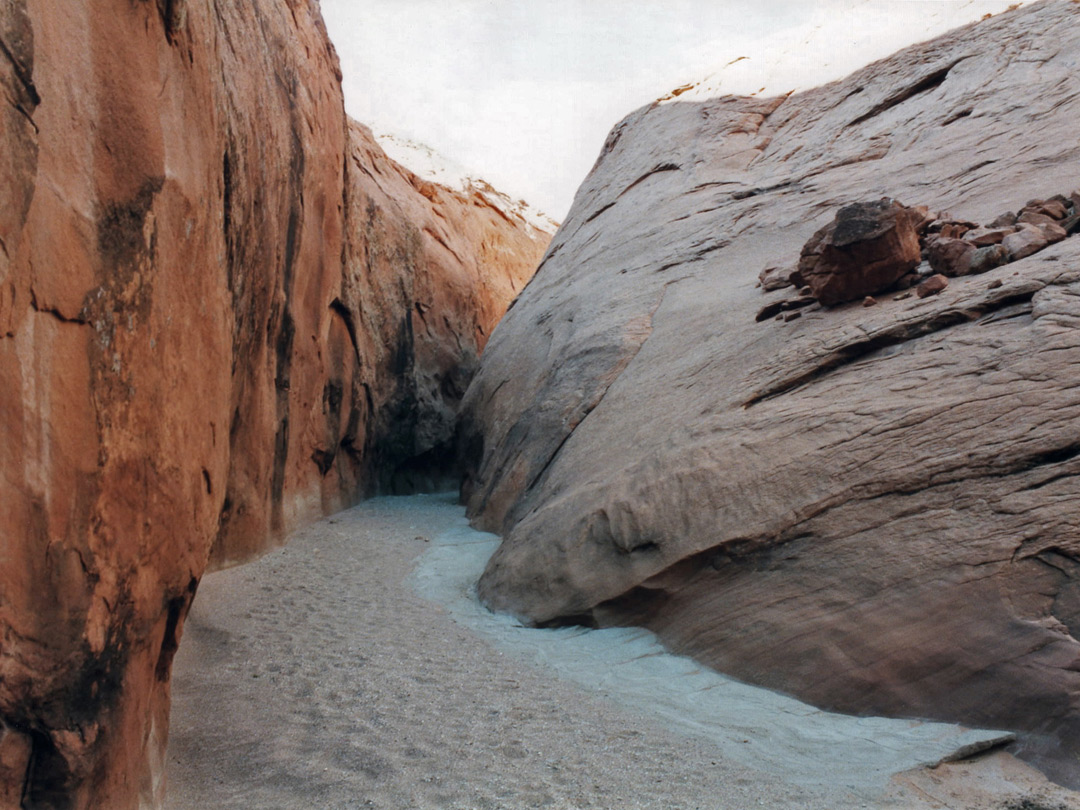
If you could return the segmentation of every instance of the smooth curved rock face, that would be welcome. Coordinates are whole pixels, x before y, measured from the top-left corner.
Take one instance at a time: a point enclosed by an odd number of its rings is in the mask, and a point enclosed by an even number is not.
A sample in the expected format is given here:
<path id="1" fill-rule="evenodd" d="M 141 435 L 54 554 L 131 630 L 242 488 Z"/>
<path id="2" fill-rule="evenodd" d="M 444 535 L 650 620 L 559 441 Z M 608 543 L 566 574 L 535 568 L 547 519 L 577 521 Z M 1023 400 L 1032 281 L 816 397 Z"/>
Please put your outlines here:
<path id="1" fill-rule="evenodd" d="M 532 268 L 546 238 L 499 220 L 518 235 L 501 237 L 492 214 L 469 197 L 450 198 L 386 162 L 344 118 L 337 61 L 313 1 L 280 0 L 237 3 L 206 0 L 4 0 L 0 16 L 0 425 L 0 805 L 39 808 L 126 808 L 161 797 L 171 661 L 191 599 L 210 557 L 220 565 L 263 551 L 303 521 L 356 500 L 380 485 L 379 464 L 405 464 L 425 443 L 385 451 L 403 418 L 440 423 L 423 434 L 423 442 L 447 441 L 447 410 L 459 398 L 486 334 Z M 378 257 L 372 243 L 360 238 L 353 207 L 374 196 L 364 174 L 393 174 L 387 200 L 404 189 L 409 199 L 382 203 L 385 229 L 411 234 L 423 226 L 395 220 L 420 214 L 431 220 L 445 202 L 484 244 L 454 241 L 461 262 L 434 259 L 425 238 L 403 259 Z M 416 334 L 399 326 L 425 305 L 442 326 Z M 414 380 L 447 392 L 409 396 L 396 387 L 407 366 Z M 399 340 L 390 356 L 382 348 L 388 329 Z M 482 281 L 495 268 L 515 281 Z M 390 326 L 364 321 L 377 310 Z"/>
<path id="2" fill-rule="evenodd" d="M 754 286 L 763 269 L 796 266 L 801 246 L 846 203 L 889 196 L 979 222 L 1080 185 L 1074 134 L 1080 107 L 1074 76 L 1080 53 L 1080 5 L 1047 2 L 983 21 L 865 68 L 842 82 L 784 99 L 729 98 L 643 107 L 615 127 L 537 274 L 495 331 L 464 404 L 463 443 L 473 454 L 464 493 L 476 525 L 505 535 L 478 587 L 487 604 L 537 623 L 573 620 L 647 624 L 671 646 L 737 676 L 838 710 L 930 717 L 1027 731 L 1022 748 L 1062 780 L 1079 781 L 1069 747 L 1080 737 L 1080 441 L 1080 240 L 1071 238 L 983 275 L 957 278 L 934 296 L 888 295 L 872 306 L 806 307 L 798 319 L 755 323 L 755 313 L 777 296 Z"/>

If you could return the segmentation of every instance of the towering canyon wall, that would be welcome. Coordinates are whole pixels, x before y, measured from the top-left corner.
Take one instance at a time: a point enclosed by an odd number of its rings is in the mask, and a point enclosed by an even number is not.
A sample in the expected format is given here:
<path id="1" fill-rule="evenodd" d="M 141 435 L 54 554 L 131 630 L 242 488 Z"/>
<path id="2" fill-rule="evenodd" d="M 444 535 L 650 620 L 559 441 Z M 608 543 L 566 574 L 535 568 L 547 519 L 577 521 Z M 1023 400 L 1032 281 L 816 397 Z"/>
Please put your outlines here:
<path id="1" fill-rule="evenodd" d="M 0 10 L 0 452 L 0 805 L 33 808 L 133 807 L 159 798 L 168 709 L 170 667 L 187 610 L 209 560 L 224 564 L 258 553 L 301 522 L 391 483 L 394 470 L 448 443 L 452 412 L 493 323 L 531 273 L 549 238 L 486 204 L 482 196 L 444 192 L 391 164 L 343 112 L 338 64 L 313 0 L 5 0 Z M 429 478 L 439 472 L 439 459 L 415 465 Z M 462 225 L 465 236 L 439 236 Z"/>
<path id="2" fill-rule="evenodd" d="M 526 221 L 518 204 L 479 181 L 461 192 L 421 179 L 385 156 L 366 127 L 351 121 L 349 162 L 349 269 L 343 285 L 341 301 L 367 383 L 363 396 L 372 398 L 373 422 L 363 456 L 374 471 L 380 491 L 396 492 L 458 487 L 459 477 L 453 453 L 457 411 L 491 331 L 536 269 L 553 234 Z"/>
<path id="3" fill-rule="evenodd" d="M 1024 731 L 1020 752 L 1076 785 L 1075 747 L 1080 728 L 1080 444 L 1080 240 L 1073 237 L 987 273 L 953 278 L 943 292 L 924 298 L 900 291 L 837 307 L 812 306 L 758 321 L 758 312 L 792 294 L 758 287 L 761 271 L 796 268 L 803 245 L 847 203 L 891 197 L 978 224 L 1080 185 L 1076 138 L 1080 4 L 1048 1 L 988 19 L 903 52 L 820 89 L 781 98 L 722 98 L 648 105 L 615 127 L 536 276 L 495 331 L 463 407 L 463 446 L 471 453 L 465 492 L 476 523 L 506 535 L 479 585 L 486 603 L 534 622 L 645 623 L 671 645 L 727 672 L 837 710 L 939 718 Z"/>

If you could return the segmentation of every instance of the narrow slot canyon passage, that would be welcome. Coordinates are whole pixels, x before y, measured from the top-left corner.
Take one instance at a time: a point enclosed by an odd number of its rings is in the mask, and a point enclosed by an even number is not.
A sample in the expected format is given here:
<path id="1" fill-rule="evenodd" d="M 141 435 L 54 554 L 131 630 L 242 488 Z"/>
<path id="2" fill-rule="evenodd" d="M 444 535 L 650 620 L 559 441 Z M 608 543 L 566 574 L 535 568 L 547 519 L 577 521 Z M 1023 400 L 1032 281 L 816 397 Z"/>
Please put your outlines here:
<path id="1" fill-rule="evenodd" d="M 570 3 L 356 0 L 2 0 L 0 21 L 0 425 L 0 810 L 331 810 L 374 807 L 389 810 L 749 810 L 1080 810 L 1080 237 L 1079 91 L 1080 0 L 771 3 Z"/>

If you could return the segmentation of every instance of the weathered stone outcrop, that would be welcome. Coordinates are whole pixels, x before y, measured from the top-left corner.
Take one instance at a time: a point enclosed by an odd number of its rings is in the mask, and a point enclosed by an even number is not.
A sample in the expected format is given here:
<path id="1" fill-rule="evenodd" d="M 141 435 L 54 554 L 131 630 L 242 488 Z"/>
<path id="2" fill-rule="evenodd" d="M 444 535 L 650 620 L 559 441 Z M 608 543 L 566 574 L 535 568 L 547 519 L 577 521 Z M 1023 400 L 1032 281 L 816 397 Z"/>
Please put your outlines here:
<path id="1" fill-rule="evenodd" d="M 755 316 L 774 288 L 775 268 L 795 268 L 802 246 L 848 202 L 893 197 L 984 223 L 1024 201 L 1080 186 L 1073 133 L 1080 108 L 1074 69 L 1080 54 L 1080 4 L 1049 1 L 992 18 L 904 51 L 823 88 L 780 99 L 734 98 L 649 105 L 616 125 L 538 273 L 493 335 L 463 408 L 463 442 L 473 455 L 464 491 L 475 523 L 505 536 L 478 587 L 487 604 L 534 622 L 646 623 L 671 646 L 735 675 L 838 710 L 948 719 L 1024 731 L 1019 750 L 1062 780 L 1078 785 L 1075 757 L 1080 731 L 1080 443 L 1080 239 L 1069 238 L 981 275 L 960 275 L 925 299 L 907 293 L 835 307 L 804 306 L 756 324 Z"/>
<path id="2" fill-rule="evenodd" d="M 301 522 L 355 500 L 380 484 L 379 464 L 397 465 L 447 439 L 448 416 L 493 322 L 528 275 L 546 237 L 506 220 L 473 197 L 445 194 L 392 165 L 344 117 L 337 62 L 314 1 L 284 0 L 225 3 L 212 0 L 6 0 L 0 7 L 0 349 L 0 660 L 0 805 L 33 808 L 132 807 L 160 796 L 171 661 L 188 607 L 212 552 L 219 564 L 263 550 Z M 421 230 L 442 215 L 469 235 L 451 243 L 456 259 Z M 417 425 L 417 439 L 403 439 L 401 422 Z M 420 310 L 439 327 L 415 327 Z M 381 196 L 368 185 L 371 174 L 386 184 Z"/>

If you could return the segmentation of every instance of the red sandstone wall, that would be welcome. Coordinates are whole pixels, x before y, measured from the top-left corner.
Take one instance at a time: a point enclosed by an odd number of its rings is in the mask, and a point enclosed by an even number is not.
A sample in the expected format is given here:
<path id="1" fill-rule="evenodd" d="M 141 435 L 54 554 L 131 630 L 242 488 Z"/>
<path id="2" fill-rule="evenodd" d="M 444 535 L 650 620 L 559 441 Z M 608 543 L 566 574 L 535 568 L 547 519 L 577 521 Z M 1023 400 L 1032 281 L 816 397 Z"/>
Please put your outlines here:
<path id="1" fill-rule="evenodd" d="M 167 733 L 170 664 L 187 610 L 212 551 L 218 563 L 245 559 L 308 518 L 354 501 L 377 485 L 375 453 L 401 398 L 391 390 L 392 372 L 418 368 L 441 384 L 472 344 L 468 335 L 461 354 L 418 363 L 419 350 L 397 352 L 400 368 L 380 357 L 385 330 L 368 330 L 364 259 L 350 254 L 360 226 L 349 224 L 357 151 L 350 152 L 337 60 L 312 0 L 5 0 L 0 10 L 0 449 L 0 806 L 125 808 L 160 797 L 160 759 Z M 409 296 L 439 282 L 419 271 L 389 311 L 401 322 L 415 309 Z M 490 295 L 475 323 L 486 333 L 509 299 L 505 291 Z M 382 283 L 393 285 L 393 263 L 380 268 Z"/>

